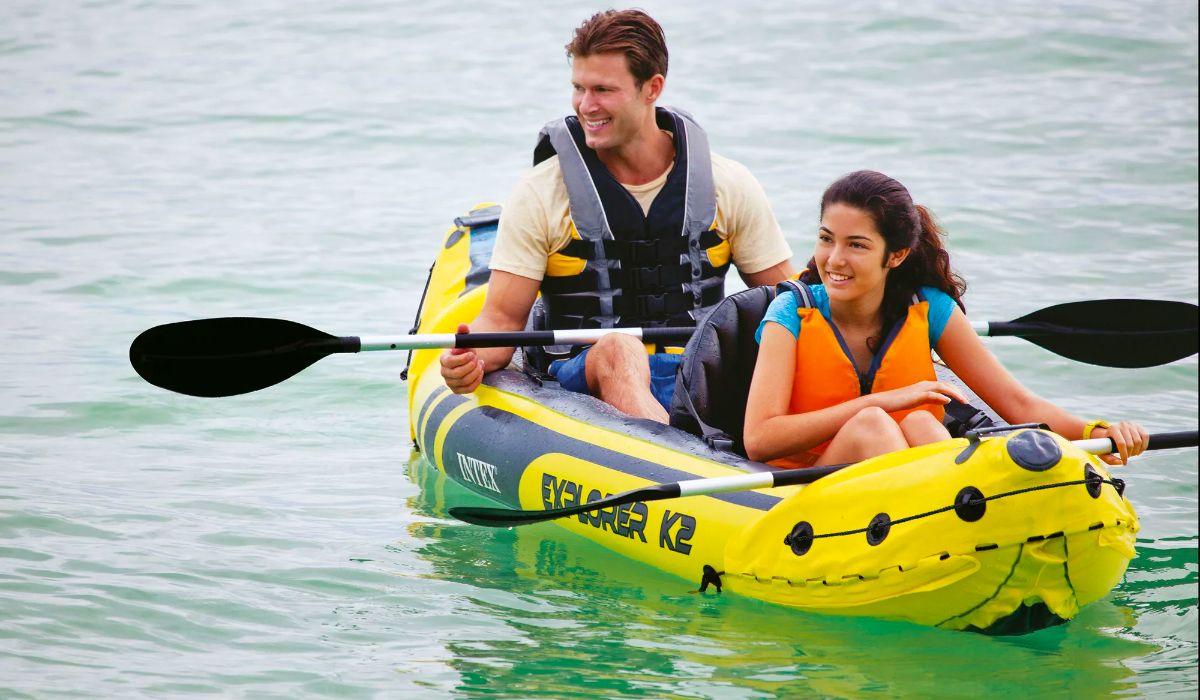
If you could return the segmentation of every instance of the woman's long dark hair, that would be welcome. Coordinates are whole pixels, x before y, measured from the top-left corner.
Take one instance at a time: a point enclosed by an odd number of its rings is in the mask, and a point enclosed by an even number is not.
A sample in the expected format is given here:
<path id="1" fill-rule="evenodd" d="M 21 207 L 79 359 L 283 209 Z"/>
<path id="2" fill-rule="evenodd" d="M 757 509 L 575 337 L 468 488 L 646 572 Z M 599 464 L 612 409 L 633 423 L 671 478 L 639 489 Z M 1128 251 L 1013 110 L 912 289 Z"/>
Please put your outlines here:
<path id="1" fill-rule="evenodd" d="M 888 272 L 882 306 L 884 334 L 905 316 L 913 294 L 922 286 L 934 287 L 950 295 L 961 308 L 965 309 L 961 298 L 966 289 L 966 282 L 951 270 L 950 257 L 941 240 L 944 235 L 927 209 L 914 203 L 908 190 L 899 182 L 879 172 L 863 170 L 845 175 L 827 188 L 820 203 L 822 216 L 828 206 L 839 203 L 864 211 L 872 218 L 886 245 L 885 259 L 895 251 L 907 248 L 911 251 L 903 262 Z M 811 284 L 820 283 L 815 258 L 810 260 L 801 280 Z"/>

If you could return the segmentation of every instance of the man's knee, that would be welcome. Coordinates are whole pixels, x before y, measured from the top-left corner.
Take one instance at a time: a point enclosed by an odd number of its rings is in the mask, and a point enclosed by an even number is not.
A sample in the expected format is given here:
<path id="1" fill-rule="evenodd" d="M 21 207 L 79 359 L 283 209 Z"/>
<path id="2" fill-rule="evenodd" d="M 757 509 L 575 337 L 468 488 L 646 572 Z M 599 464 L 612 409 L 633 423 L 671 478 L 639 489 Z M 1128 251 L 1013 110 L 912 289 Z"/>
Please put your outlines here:
<path id="1" fill-rule="evenodd" d="M 642 341 L 630 335 L 621 333 L 603 335 L 589 350 L 587 360 L 587 368 L 589 373 L 611 369 L 621 369 L 626 372 L 631 366 L 648 367 L 648 357 Z"/>

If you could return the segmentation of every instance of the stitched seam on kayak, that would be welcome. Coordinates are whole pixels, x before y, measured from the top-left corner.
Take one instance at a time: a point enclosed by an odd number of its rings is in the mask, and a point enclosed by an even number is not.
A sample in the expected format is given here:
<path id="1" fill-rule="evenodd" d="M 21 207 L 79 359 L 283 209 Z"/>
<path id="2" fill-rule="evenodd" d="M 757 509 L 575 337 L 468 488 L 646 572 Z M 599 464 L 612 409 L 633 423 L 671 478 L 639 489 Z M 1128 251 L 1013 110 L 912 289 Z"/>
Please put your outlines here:
<path id="1" fill-rule="evenodd" d="M 1069 548 L 1069 543 L 1066 537 L 1064 535 L 1063 542 L 1064 557 L 1063 568 L 1063 575 L 1066 582 L 1071 591 L 1072 596 L 1074 597 L 1077 605 L 1078 605 L 1078 595 L 1070 576 L 1069 565 L 1070 561 Z"/>
<path id="2" fill-rule="evenodd" d="M 1023 554 L 1025 543 L 1021 543 L 1019 547 L 1015 558 L 1008 574 L 1002 582 L 997 587 L 993 594 L 987 598 L 963 613 L 952 616 L 934 625 L 939 627 L 953 621 L 967 616 L 989 603 L 998 597 L 1014 574 Z"/>

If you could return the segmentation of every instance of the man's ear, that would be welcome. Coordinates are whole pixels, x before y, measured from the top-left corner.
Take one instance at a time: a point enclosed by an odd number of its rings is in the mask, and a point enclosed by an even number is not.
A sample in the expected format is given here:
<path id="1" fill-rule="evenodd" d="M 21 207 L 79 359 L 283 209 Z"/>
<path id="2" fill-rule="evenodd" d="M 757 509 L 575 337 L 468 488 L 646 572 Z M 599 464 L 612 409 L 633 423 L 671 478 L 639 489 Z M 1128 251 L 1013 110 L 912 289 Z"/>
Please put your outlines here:
<path id="1" fill-rule="evenodd" d="M 656 74 L 643 83 L 643 93 L 648 103 L 654 103 L 661 95 L 665 85 L 665 77 L 661 74 Z"/>

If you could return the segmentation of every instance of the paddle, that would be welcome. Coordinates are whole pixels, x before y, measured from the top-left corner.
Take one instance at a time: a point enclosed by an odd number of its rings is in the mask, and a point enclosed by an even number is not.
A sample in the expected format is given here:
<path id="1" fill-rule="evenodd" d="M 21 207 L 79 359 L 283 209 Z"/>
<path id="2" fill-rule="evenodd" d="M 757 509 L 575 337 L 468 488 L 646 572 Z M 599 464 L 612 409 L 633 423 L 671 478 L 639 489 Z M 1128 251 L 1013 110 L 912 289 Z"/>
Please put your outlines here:
<path id="1" fill-rule="evenodd" d="M 592 344 L 605 334 L 621 332 L 650 342 L 685 340 L 694 332 L 694 328 L 642 328 L 406 335 L 391 337 L 337 337 L 299 323 L 279 319 L 244 317 L 226 317 L 177 322 L 154 327 L 141 333 L 130 346 L 130 361 L 137 373 L 150 383 L 175 392 L 199 397 L 222 397 L 252 392 L 284 381 L 322 358 L 335 353 L 448 348 L 512 347 L 526 345 L 559 345 Z"/>
<path id="2" fill-rule="evenodd" d="M 650 342 L 682 340 L 692 335 L 693 328 L 638 328 L 411 335 L 388 337 L 337 337 L 292 321 L 262 318 L 234 317 L 193 320 L 156 326 L 140 334 L 130 346 L 130 360 L 136 372 L 153 385 L 180 393 L 211 398 L 248 393 L 282 382 L 329 354 L 389 350 L 591 344 L 607 333 L 626 333 Z M 1022 337 L 1063 356 L 1095 365 L 1117 367 L 1150 367 L 1180 359 L 1197 353 L 1197 306 L 1181 302 L 1144 300 L 1100 300 L 1059 304 L 1009 322 L 972 324 L 980 335 L 1010 335 Z"/>
<path id="3" fill-rule="evenodd" d="M 815 468 L 772 471 L 658 484 L 628 491 L 587 503 L 563 508 L 543 510 L 523 510 L 483 507 L 456 507 L 449 510 L 451 516 L 471 524 L 492 527 L 512 527 L 551 520 L 632 503 L 664 500 L 688 496 L 705 495 L 810 483 L 853 464 L 842 464 Z M 1197 430 L 1151 434 L 1147 450 L 1153 450 L 1197 446 L 1199 439 Z M 1074 441 L 1075 445 L 1092 454 L 1107 454 L 1115 451 L 1115 446 L 1108 437 Z"/>
<path id="4" fill-rule="evenodd" d="M 1198 307 L 1190 303 L 1152 300 L 1115 299 L 1072 302 L 1044 308 L 1009 322 L 971 323 L 980 336 L 1019 336 L 1061 356 L 1095 365 L 1125 368 L 1149 367 L 1168 363 L 1197 353 L 1198 340 L 1197 327 Z"/>

